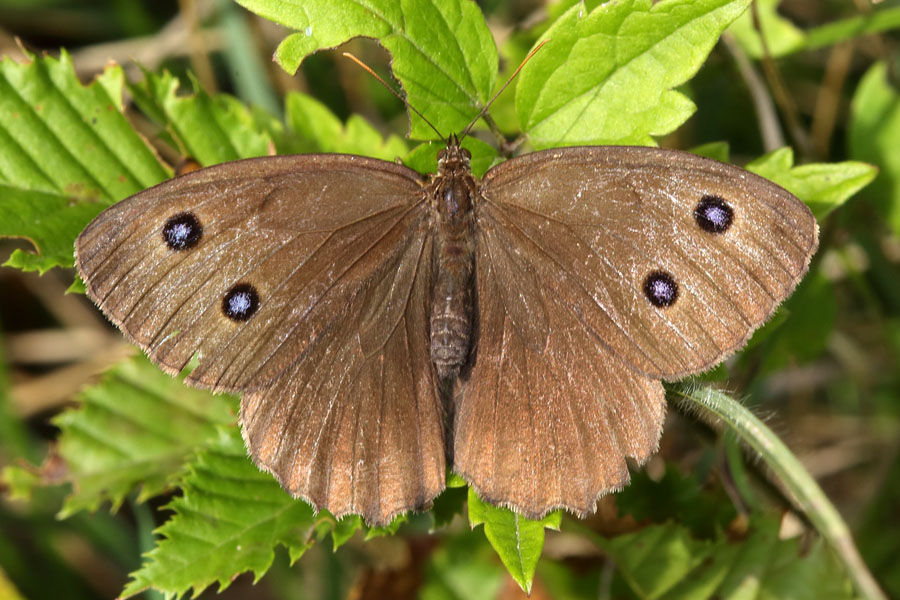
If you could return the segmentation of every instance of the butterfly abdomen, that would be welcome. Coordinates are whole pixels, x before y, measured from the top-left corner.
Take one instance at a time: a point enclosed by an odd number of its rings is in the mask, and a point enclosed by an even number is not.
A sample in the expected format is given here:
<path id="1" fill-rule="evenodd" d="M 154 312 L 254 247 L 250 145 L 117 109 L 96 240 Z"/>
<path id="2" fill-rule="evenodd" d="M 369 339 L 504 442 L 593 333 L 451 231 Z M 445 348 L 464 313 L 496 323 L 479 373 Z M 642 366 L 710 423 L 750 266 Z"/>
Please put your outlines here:
<path id="1" fill-rule="evenodd" d="M 472 200 L 477 188 L 466 163 L 462 170 L 448 169 L 434 178 L 431 188 L 432 204 L 435 210 L 436 244 L 437 248 L 435 280 L 430 321 L 430 354 L 440 379 L 446 381 L 456 377 L 469 356 L 474 318 L 473 281 L 475 249 L 474 244 L 474 216 L 472 210 Z"/>
<path id="2" fill-rule="evenodd" d="M 443 380 L 455 378 L 468 357 L 472 330 L 473 314 L 472 289 L 472 254 L 454 244 L 447 244 L 441 250 L 438 260 L 438 270 L 435 284 L 431 317 L 431 357 L 439 376 Z M 468 259 L 464 263 L 462 256 Z"/>

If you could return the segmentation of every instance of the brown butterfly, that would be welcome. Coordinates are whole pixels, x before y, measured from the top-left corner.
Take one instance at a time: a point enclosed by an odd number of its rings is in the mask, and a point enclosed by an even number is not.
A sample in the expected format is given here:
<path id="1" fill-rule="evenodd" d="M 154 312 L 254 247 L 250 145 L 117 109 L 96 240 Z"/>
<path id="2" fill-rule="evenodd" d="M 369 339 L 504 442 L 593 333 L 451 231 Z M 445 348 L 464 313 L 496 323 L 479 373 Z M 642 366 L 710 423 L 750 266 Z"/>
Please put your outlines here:
<path id="1" fill-rule="evenodd" d="M 706 370 L 740 348 L 800 281 L 817 246 L 818 224 L 805 205 L 784 189 L 742 169 L 684 152 L 643 147 L 576 147 L 545 150 L 510 159 L 476 179 L 470 171 L 470 155 L 454 135 L 440 153 L 438 173 L 426 178 L 405 166 L 359 156 L 330 154 L 263 157 L 213 166 L 167 181 L 108 208 L 76 240 L 77 265 L 89 295 L 122 331 L 168 373 L 178 373 L 197 355 L 188 383 L 215 390 L 242 393 L 240 425 L 255 464 L 273 473 L 288 492 L 336 515 L 361 514 L 370 524 L 384 524 L 400 513 L 425 508 L 444 489 L 447 464 L 484 499 L 535 519 L 560 506 L 580 516 L 594 511 L 598 497 L 628 483 L 627 455 L 642 463 L 657 449 L 665 411 L 662 382 Z"/>

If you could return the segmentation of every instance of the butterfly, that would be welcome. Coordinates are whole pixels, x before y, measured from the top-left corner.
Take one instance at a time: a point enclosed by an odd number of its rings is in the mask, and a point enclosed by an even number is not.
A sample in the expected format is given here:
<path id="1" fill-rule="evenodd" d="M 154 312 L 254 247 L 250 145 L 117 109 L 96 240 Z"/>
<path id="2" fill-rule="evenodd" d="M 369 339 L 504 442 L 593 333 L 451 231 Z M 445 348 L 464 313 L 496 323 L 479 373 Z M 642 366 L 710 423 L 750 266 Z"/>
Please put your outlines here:
<path id="1" fill-rule="evenodd" d="M 87 226 L 75 242 L 76 264 L 91 300 L 164 371 L 175 375 L 197 358 L 186 382 L 218 392 L 240 392 L 242 434 L 255 464 L 272 473 L 289 493 L 335 515 L 360 514 L 371 525 L 384 525 L 401 513 L 426 508 L 445 487 L 447 467 L 464 478 L 482 499 L 536 519 L 559 507 L 581 516 L 594 512 L 599 497 L 628 483 L 627 456 L 642 464 L 657 450 L 666 408 L 662 382 L 709 369 L 740 348 L 800 282 L 817 247 L 818 226 L 809 209 L 788 191 L 743 169 L 680 151 L 630 146 L 596 146 L 549 149 L 519 156 L 492 167 L 480 180 L 472 175 L 470 152 L 452 135 L 438 155 L 438 171 L 428 177 L 399 164 L 354 155 L 318 154 L 253 158 L 207 167 L 157 185 L 109 207 Z"/>

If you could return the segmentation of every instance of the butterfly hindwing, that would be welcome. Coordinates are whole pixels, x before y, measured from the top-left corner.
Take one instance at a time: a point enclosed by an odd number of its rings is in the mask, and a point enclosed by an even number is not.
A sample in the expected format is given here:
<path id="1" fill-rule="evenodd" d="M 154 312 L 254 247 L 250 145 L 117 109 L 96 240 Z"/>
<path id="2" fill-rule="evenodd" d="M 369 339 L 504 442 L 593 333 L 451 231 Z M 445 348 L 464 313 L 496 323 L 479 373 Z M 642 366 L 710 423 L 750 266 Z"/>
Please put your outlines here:
<path id="1" fill-rule="evenodd" d="M 644 462 L 658 447 L 665 407 L 662 383 L 630 370 L 598 339 L 589 333 L 562 301 L 558 286 L 566 284 L 564 276 L 544 270 L 537 286 L 515 283 L 529 274 L 504 271 L 508 262 L 494 257 L 517 253 L 528 256 L 528 264 L 538 272 L 549 267 L 547 259 L 534 254 L 528 239 L 516 229 L 485 224 L 478 232 L 477 281 L 479 316 L 479 335 L 472 370 L 458 388 L 455 401 L 453 470 L 465 478 L 485 500 L 510 507 L 531 518 L 540 518 L 550 510 L 562 507 L 582 516 L 593 512 L 598 496 L 624 486 L 629 479 L 625 456 Z M 542 314 L 544 326 L 523 328 L 516 321 L 516 310 Z"/>

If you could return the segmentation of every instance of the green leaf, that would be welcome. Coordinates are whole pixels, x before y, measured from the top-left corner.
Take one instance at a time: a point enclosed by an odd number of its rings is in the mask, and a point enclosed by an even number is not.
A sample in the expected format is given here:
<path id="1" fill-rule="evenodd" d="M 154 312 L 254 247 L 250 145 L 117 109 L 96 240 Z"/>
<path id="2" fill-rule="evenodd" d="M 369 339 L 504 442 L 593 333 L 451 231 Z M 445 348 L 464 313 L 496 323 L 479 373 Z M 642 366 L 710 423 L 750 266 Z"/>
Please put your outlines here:
<path id="1" fill-rule="evenodd" d="M 694 154 L 723 162 L 729 162 L 730 150 L 730 146 L 727 142 L 720 141 L 716 142 L 712 142 L 691 148 L 689 151 Z"/>
<path id="2" fill-rule="evenodd" d="M 40 475 L 32 470 L 16 465 L 6 465 L 0 472 L 0 481 L 7 488 L 6 493 L 10 499 L 27 501 L 31 498 L 33 490 L 41 484 L 41 479 Z"/>
<path id="3" fill-rule="evenodd" d="M 900 7 L 887 5 L 877 9 L 875 8 L 880 3 L 874 3 L 870 10 L 858 11 L 858 14 L 810 29 L 806 34 L 805 49 L 809 50 L 838 44 L 868 35 L 900 28 Z"/>
<path id="4" fill-rule="evenodd" d="M 252 11 L 298 31 L 285 39 L 276 51 L 275 58 L 286 71 L 293 74 L 306 56 L 320 49 L 332 48 L 354 37 L 363 36 L 378 39 L 391 54 L 393 72 L 404 88 L 408 102 L 423 112 L 444 136 L 461 131 L 486 103 L 494 86 L 498 61 L 495 43 L 477 5 L 468 0 L 290 0 L 237 0 L 240 4 Z M 413 114 L 410 136 L 415 139 L 434 139 L 434 132 Z"/>
<path id="5" fill-rule="evenodd" d="M 53 422 L 62 430 L 58 440 L 58 452 L 68 467 L 67 478 L 74 486 L 61 512 L 63 518 L 83 509 L 94 510 L 104 501 L 109 500 L 115 510 L 133 489 L 140 487 L 139 501 L 158 494 L 172 486 L 180 477 L 185 461 L 199 448 L 219 438 L 216 427 L 236 421 L 236 403 L 235 398 L 187 387 L 178 379 L 168 376 L 140 356 L 124 362 L 109 370 L 98 384 L 84 389 L 79 395 L 80 405 L 59 415 Z"/>
<path id="6" fill-rule="evenodd" d="M 542 38 L 551 40 L 522 70 L 517 86 L 516 105 L 522 127 L 536 148 L 560 145 L 613 143 L 655 145 L 654 137 L 676 130 L 695 110 L 695 106 L 685 95 L 672 89 L 688 80 L 700 67 L 725 27 L 743 12 L 750 0 L 670 0 L 654 3 L 649 0 L 625 0 L 603 4 L 587 15 L 582 4 L 575 5 L 550 27 Z"/>
<path id="7" fill-rule="evenodd" d="M 748 536 L 739 543 L 733 543 L 723 535 L 716 541 L 695 540 L 683 526 L 676 524 L 654 525 L 633 533 L 607 539 L 597 537 L 594 542 L 615 561 L 619 572 L 633 592 L 642 598 L 793 598 L 797 599 L 852 598 L 849 583 L 821 541 L 813 543 L 813 548 L 801 555 L 799 539 L 778 540 L 779 522 L 774 518 L 759 518 L 752 521 Z"/>
<path id="8" fill-rule="evenodd" d="M 345 125 L 323 104 L 310 96 L 293 91 L 287 96 L 286 103 L 287 123 L 290 128 L 299 138 L 297 152 L 322 152 L 355 154 L 393 161 L 407 154 L 408 150 L 405 141 L 393 134 L 384 139 L 377 130 L 359 115 L 351 115 Z"/>
<path id="9" fill-rule="evenodd" d="M 144 112 L 164 124 L 170 140 L 182 155 L 194 158 L 203 166 L 244 158 L 267 155 L 274 144 L 266 129 L 259 126 L 259 113 L 254 113 L 232 96 L 225 94 L 208 95 L 192 78 L 193 88 L 190 94 L 179 93 L 179 80 L 167 71 L 160 75 L 144 70 L 144 79 L 140 83 L 129 86 L 136 102 Z"/>
<path id="10" fill-rule="evenodd" d="M 347 515 L 340 519 L 335 521 L 331 533 L 334 551 L 347 542 L 358 531 L 364 528 L 364 524 L 362 518 L 358 515 Z"/>
<path id="11" fill-rule="evenodd" d="M 849 152 L 851 157 L 880 165 L 881 171 L 867 194 L 887 219 L 889 225 L 896 234 L 900 234 L 900 155 L 897 151 L 897 141 L 900 137 L 900 94 L 888 81 L 886 63 L 878 62 L 866 72 L 853 96 L 849 132 Z"/>
<path id="12" fill-rule="evenodd" d="M 402 514 L 394 518 L 387 526 L 368 527 L 363 540 L 368 541 L 374 538 L 379 537 L 391 536 L 397 533 L 400 527 L 401 526 L 409 521 L 409 514 Z"/>
<path id="13" fill-rule="evenodd" d="M 528 519 L 506 508 L 493 506 L 482 501 L 473 490 L 469 487 L 468 500 L 468 514 L 471 527 L 483 524 L 486 537 L 499 556 L 509 573 L 526 593 L 530 593 L 535 571 L 544 543 L 544 528 L 558 530 L 561 520 L 561 511 L 555 511 L 539 520 Z"/>
<path id="14" fill-rule="evenodd" d="M 69 55 L 63 51 L 59 58 L 43 57 L 21 64 L 7 58 L 0 59 L 0 236 L 26 238 L 35 246 L 38 254 L 16 249 L 5 265 L 29 271 L 44 272 L 56 266 L 70 267 L 74 264 L 72 251 L 75 237 L 92 218 L 110 203 L 148 187 L 167 177 L 167 173 L 143 140 L 133 129 L 122 113 L 122 92 L 124 77 L 120 66 L 110 66 L 91 85 L 83 86 L 76 76 Z"/>
<path id="15" fill-rule="evenodd" d="M 257 469 L 249 459 L 237 427 L 221 428 L 218 440 L 196 456 L 181 484 L 183 496 L 172 501 L 167 507 L 175 513 L 157 532 L 164 538 L 146 557 L 144 565 L 134 574 L 121 596 L 129 597 L 151 588 L 172 596 L 182 596 L 192 589 L 195 597 L 216 581 L 223 591 L 238 574 L 250 571 L 259 580 L 271 566 L 276 545 L 286 546 L 292 563 L 312 545 L 312 536 L 319 521 L 308 504 L 290 497 L 270 475 Z"/>
<path id="16" fill-rule="evenodd" d="M 773 57 L 781 57 L 803 48 L 806 34 L 777 12 L 777 8 L 781 0 L 757 0 L 756 4 L 758 12 L 760 29 L 765 37 L 769 55 Z M 752 10 L 748 10 L 735 21 L 729 28 L 729 32 L 733 34 L 744 50 L 750 56 L 757 59 L 763 57 L 762 45 L 759 34 L 755 25 Z"/>
<path id="17" fill-rule="evenodd" d="M 875 166 L 861 162 L 847 161 L 836 163 L 815 163 L 794 167 L 794 157 L 792 148 L 785 147 L 763 156 L 745 165 L 746 169 L 764 177 L 780 185 L 797 196 L 807 204 L 818 219 L 822 219 L 845 202 L 874 179 L 878 171 Z"/>

